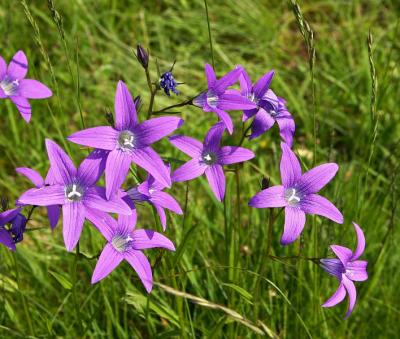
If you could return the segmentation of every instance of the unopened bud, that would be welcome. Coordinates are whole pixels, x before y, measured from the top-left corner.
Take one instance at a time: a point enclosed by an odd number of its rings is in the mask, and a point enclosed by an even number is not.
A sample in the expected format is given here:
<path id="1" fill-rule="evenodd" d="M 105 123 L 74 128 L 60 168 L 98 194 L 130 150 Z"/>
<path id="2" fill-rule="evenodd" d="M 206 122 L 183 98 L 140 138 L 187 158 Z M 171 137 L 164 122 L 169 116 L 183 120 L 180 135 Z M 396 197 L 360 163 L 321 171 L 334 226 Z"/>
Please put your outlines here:
<path id="1" fill-rule="evenodd" d="M 269 178 L 267 178 L 263 177 L 261 183 L 262 188 L 263 190 L 268 188 L 269 186 Z"/>
<path id="2" fill-rule="evenodd" d="M 137 46 L 136 55 L 137 59 L 142 66 L 146 69 L 148 66 L 149 60 L 149 56 L 147 51 L 139 44 Z"/>

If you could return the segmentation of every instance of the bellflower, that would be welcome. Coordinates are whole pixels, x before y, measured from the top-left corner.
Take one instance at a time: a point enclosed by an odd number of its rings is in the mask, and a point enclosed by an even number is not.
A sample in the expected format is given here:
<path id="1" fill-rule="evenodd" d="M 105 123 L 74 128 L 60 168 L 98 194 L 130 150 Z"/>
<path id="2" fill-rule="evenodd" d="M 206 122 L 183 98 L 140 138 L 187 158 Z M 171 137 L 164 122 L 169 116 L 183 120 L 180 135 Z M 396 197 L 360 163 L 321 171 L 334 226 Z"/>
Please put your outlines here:
<path id="1" fill-rule="evenodd" d="M 80 237 L 86 215 L 93 210 L 99 210 L 107 212 L 127 214 L 131 214 L 131 210 L 121 198 L 115 195 L 109 200 L 106 199 L 104 187 L 94 186 L 104 171 L 105 163 L 104 151 L 96 150 L 91 153 L 81 164 L 77 170 L 70 158 L 57 144 L 50 140 L 46 140 L 46 146 L 51 168 L 51 172 L 54 179 L 54 183 L 48 186 L 30 189 L 19 198 L 18 202 L 22 204 L 45 206 L 62 205 L 63 217 L 63 235 L 65 245 L 68 251 L 72 251 L 76 245 Z"/>
<path id="2" fill-rule="evenodd" d="M 29 122 L 31 118 L 31 107 L 28 99 L 44 99 L 52 96 L 51 90 L 39 81 L 31 79 L 25 79 L 28 69 L 28 62 L 26 56 L 23 51 L 18 51 L 13 57 L 8 67 L 4 59 L 0 55 L 0 99 L 4 99 L 8 98 L 15 104 L 21 115 L 26 122 Z"/>
<path id="3" fill-rule="evenodd" d="M 152 176 L 149 174 L 146 180 L 138 186 L 130 188 L 126 193 L 133 202 L 147 202 L 153 205 L 158 213 L 163 230 L 165 231 L 167 222 L 166 215 L 164 209 L 170 210 L 178 214 L 183 214 L 183 212 L 177 201 L 169 194 L 162 191 L 167 187 L 159 182 Z M 170 172 L 170 166 L 166 166 L 169 172 Z"/>
<path id="4" fill-rule="evenodd" d="M 180 150 L 193 158 L 181 166 L 172 175 L 172 180 L 177 182 L 190 180 L 205 174 L 214 194 L 219 201 L 223 200 L 225 193 L 225 176 L 222 166 L 247 161 L 255 156 L 253 152 L 247 149 L 241 147 L 227 146 L 221 147 L 219 146 L 225 127 L 223 122 L 219 122 L 208 131 L 203 143 L 190 137 L 178 135 L 173 136 L 169 138 L 171 143 Z"/>
<path id="5" fill-rule="evenodd" d="M 357 244 L 356 249 L 353 253 L 349 248 L 337 245 L 331 245 L 331 249 L 339 259 L 329 258 L 320 260 L 322 268 L 331 275 L 337 278 L 340 284 L 336 291 L 321 307 L 332 307 L 343 301 L 347 292 L 349 299 L 349 306 L 345 318 L 347 318 L 352 312 L 356 302 L 356 289 L 353 281 L 364 281 L 368 279 L 367 266 L 367 261 L 357 259 L 363 254 L 365 247 L 365 239 L 363 231 L 357 224 L 353 222 L 357 238 Z"/>
<path id="6" fill-rule="evenodd" d="M 254 116 L 254 119 L 252 123 L 252 133 L 249 138 L 251 140 L 263 134 L 273 126 L 276 120 L 279 127 L 282 139 L 291 147 L 293 142 L 293 138 L 295 130 L 295 123 L 293 117 L 287 109 L 285 100 L 276 96 L 274 92 L 269 87 L 275 71 L 271 71 L 265 74 L 253 85 L 252 84 L 251 80 L 244 69 L 240 77 L 241 94 L 256 104 L 257 108 L 250 110 L 245 110 L 243 116 L 243 122 Z"/>
<path id="7" fill-rule="evenodd" d="M 15 252 L 16 248 L 15 244 L 22 241 L 25 228 L 27 220 L 21 213 L 21 206 L 13 209 L 5 211 L 0 214 L 0 243 L 7 247 Z M 6 228 L 6 225 L 10 223 L 11 224 L 11 228 Z"/>
<path id="8" fill-rule="evenodd" d="M 255 109 L 257 106 L 250 100 L 241 96 L 240 92 L 232 90 L 227 91 L 227 88 L 235 83 L 239 80 L 239 77 L 243 70 L 240 66 L 229 72 L 218 80 L 216 79 L 216 75 L 211 65 L 207 64 L 205 66 L 205 73 L 208 85 L 208 90 L 202 93 L 193 100 L 194 105 L 201 107 L 206 112 L 214 112 L 223 122 L 231 135 L 233 132 L 233 123 L 229 115 L 225 110 L 244 110 Z"/>
<path id="9" fill-rule="evenodd" d="M 44 180 L 39 173 L 34 170 L 29 168 L 25 168 L 21 167 L 16 169 L 17 172 L 23 175 L 27 178 L 33 183 L 36 188 L 40 188 L 44 187 L 48 185 L 54 184 L 54 179 L 51 174 L 51 169 Z M 47 211 L 48 217 L 50 224 L 51 229 L 54 230 L 58 222 L 60 215 L 60 206 L 56 205 L 51 206 L 47 206 Z"/>
<path id="10" fill-rule="evenodd" d="M 153 281 L 151 266 L 148 260 L 141 250 L 153 248 L 165 248 L 174 252 L 175 248 L 171 241 L 160 233 L 150 230 L 141 229 L 135 230 L 135 223 L 132 217 L 120 215 L 117 221 L 106 213 L 98 212 L 89 214 L 89 218 L 107 240 L 107 243 L 102 252 L 97 263 L 91 279 L 92 284 L 96 283 L 104 278 L 109 274 L 124 260 L 128 261 L 140 278 L 147 292 L 150 293 L 152 289 Z"/>
<path id="11" fill-rule="evenodd" d="M 171 179 L 160 156 L 150 147 L 150 145 L 166 136 L 182 125 L 183 120 L 177 117 L 161 117 L 152 119 L 139 123 L 134 102 L 125 84 L 121 80 L 118 84 L 115 97 L 115 112 L 116 116 L 115 127 L 107 126 L 103 126 L 86 129 L 73 134 L 68 139 L 73 142 L 82 145 L 104 150 L 106 161 L 105 177 L 106 183 L 106 195 L 108 199 L 117 191 L 127 176 L 130 166 L 132 162 L 143 168 L 166 186 L 171 187 Z"/>
<path id="12" fill-rule="evenodd" d="M 282 185 L 270 187 L 256 194 L 249 202 L 250 207 L 262 208 L 285 207 L 285 220 L 284 231 L 281 240 L 281 245 L 286 245 L 293 242 L 298 238 L 304 227 L 306 218 L 306 213 L 320 215 L 328 218 L 337 223 L 343 223 L 343 217 L 339 210 L 328 200 L 316 193 L 321 189 L 335 176 L 338 169 L 338 165 L 334 163 L 328 163 L 320 165 L 303 174 L 302 173 L 299 161 L 294 153 L 286 143 L 281 143 L 282 153 L 280 168 Z"/>

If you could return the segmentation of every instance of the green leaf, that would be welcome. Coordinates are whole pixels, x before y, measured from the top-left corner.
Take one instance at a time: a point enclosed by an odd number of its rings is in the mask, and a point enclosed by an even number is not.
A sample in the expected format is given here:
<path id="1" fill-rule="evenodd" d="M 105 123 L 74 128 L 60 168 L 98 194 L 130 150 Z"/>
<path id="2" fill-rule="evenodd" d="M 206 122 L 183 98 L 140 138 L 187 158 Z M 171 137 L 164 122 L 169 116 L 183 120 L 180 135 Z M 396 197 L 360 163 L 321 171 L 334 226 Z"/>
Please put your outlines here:
<path id="1" fill-rule="evenodd" d="M 73 285 L 69 278 L 62 274 L 51 271 L 49 271 L 50 274 L 67 290 L 71 290 Z"/>
<path id="2" fill-rule="evenodd" d="M 241 295 L 248 303 L 253 304 L 252 301 L 253 296 L 247 291 L 243 288 L 237 285 L 230 283 L 222 283 L 222 285 L 229 287 L 233 289 Z"/>

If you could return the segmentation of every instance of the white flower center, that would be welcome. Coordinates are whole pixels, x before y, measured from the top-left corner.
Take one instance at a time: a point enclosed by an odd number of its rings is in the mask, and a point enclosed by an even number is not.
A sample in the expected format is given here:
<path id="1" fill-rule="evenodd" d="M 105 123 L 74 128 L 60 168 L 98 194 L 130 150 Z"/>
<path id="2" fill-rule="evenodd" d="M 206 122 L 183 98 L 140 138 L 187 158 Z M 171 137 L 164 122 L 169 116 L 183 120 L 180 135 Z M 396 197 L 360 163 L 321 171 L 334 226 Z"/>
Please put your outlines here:
<path id="1" fill-rule="evenodd" d="M 297 206 L 301 200 L 301 196 L 299 191 L 294 188 L 287 188 L 284 193 L 284 197 L 287 202 L 290 206 Z"/>
<path id="2" fill-rule="evenodd" d="M 216 153 L 210 152 L 205 152 L 204 154 L 203 152 L 201 159 L 205 164 L 210 165 L 214 164 L 216 162 L 217 158 L 215 154 Z"/>
<path id="3" fill-rule="evenodd" d="M 125 252 L 129 247 L 130 246 L 133 239 L 130 235 L 125 236 L 123 235 L 117 235 L 113 237 L 111 243 L 115 250 L 116 250 L 121 253 Z"/>
<path id="4" fill-rule="evenodd" d="M 207 103 L 210 107 L 215 108 L 217 107 L 219 97 L 214 93 L 215 92 L 209 91 L 207 93 Z"/>
<path id="5" fill-rule="evenodd" d="M 81 186 L 75 183 L 73 184 L 71 184 L 65 187 L 65 197 L 66 197 L 68 201 L 72 202 L 81 200 L 83 196 L 84 190 Z"/>
<path id="6" fill-rule="evenodd" d="M 134 135 L 131 131 L 127 130 L 120 132 L 119 136 L 118 137 L 118 145 L 122 151 L 130 151 L 134 149 L 136 140 Z"/>
<path id="7" fill-rule="evenodd" d="M 17 79 L 12 81 L 12 80 L 7 77 L 0 82 L 0 86 L 4 92 L 7 96 L 11 96 L 15 94 L 17 92 L 19 85 L 19 80 Z"/>

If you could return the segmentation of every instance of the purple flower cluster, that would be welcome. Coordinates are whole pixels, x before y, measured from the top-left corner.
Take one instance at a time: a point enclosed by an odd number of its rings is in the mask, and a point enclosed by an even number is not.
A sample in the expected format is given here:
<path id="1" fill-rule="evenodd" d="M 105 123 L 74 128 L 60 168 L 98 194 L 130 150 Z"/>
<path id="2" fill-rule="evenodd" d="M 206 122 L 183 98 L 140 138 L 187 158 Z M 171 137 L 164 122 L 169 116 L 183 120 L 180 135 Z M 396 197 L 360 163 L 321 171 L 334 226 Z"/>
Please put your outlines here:
<path id="1" fill-rule="evenodd" d="M 171 107 L 177 107 L 189 104 L 199 107 L 205 112 L 213 112 L 220 120 L 209 129 L 202 141 L 183 135 L 173 135 L 168 138 L 170 143 L 191 158 L 185 164 L 173 170 L 151 146 L 181 127 L 184 121 L 180 118 L 172 116 L 152 118 L 140 122 L 137 112 L 140 97 L 134 100 L 124 82 L 118 81 L 115 97 L 115 126 L 98 126 L 79 131 L 67 137 L 70 142 L 95 149 L 77 167 L 61 147 L 51 140 L 46 139 L 46 148 L 50 165 L 45 179 L 32 168 L 17 168 L 17 172 L 28 178 L 34 186 L 19 197 L 17 207 L 0 214 L 0 242 L 12 250 L 22 240 L 28 219 L 20 212 L 27 206 L 46 206 L 51 229 L 55 228 L 62 212 L 63 236 L 66 249 L 70 252 L 77 246 L 86 220 L 90 221 L 105 238 L 106 244 L 100 255 L 92 276 L 92 284 L 101 281 L 125 259 L 138 274 L 146 290 L 150 292 L 153 286 L 152 267 L 142 251 L 151 248 L 164 248 L 174 252 L 174 244 L 163 235 L 152 230 L 136 229 L 138 204 L 149 204 L 157 211 L 164 232 L 167 225 L 166 210 L 183 215 L 180 205 L 165 189 L 170 188 L 173 183 L 191 180 L 204 174 L 214 195 L 219 202 L 225 199 L 226 182 L 224 167 L 234 164 L 243 163 L 256 157 L 252 150 L 240 146 L 247 135 L 242 136 L 239 146 L 225 146 L 222 141 L 226 129 L 230 135 L 234 133 L 234 123 L 228 111 L 243 111 L 242 120 L 243 124 L 251 119 L 249 141 L 259 137 L 277 123 L 282 141 L 280 166 L 281 184 L 265 188 L 250 199 L 249 206 L 257 208 L 284 208 L 285 217 L 281 245 L 287 245 L 299 238 L 306 224 L 306 214 L 322 216 L 340 224 L 344 222 L 343 214 L 326 198 L 317 193 L 334 178 L 340 167 L 334 163 L 322 164 L 302 173 L 300 162 L 292 149 L 296 124 L 283 99 L 277 96 L 270 88 L 275 71 L 266 72 L 254 85 L 242 66 L 238 66 L 218 79 L 212 67 L 206 63 L 205 70 L 208 88 L 191 100 Z M 352 312 L 356 299 L 356 290 L 353 281 L 367 280 L 367 262 L 358 260 L 365 248 L 365 239 L 361 228 L 354 222 L 358 243 L 354 253 L 349 249 L 335 244 L 330 247 L 339 259 L 321 259 L 320 264 L 328 273 L 336 277 L 340 284 L 334 295 L 321 306 L 328 307 L 336 305 L 349 295 L 350 305 L 346 317 Z M 49 97 L 52 93 L 47 87 L 35 80 L 24 79 L 27 72 L 27 61 L 24 53 L 20 51 L 13 58 L 8 67 L 0 56 L 0 98 L 11 98 L 26 121 L 30 120 L 31 110 L 28 99 Z M 178 94 L 172 70 L 162 75 L 155 89 L 151 91 L 152 99 L 160 86 L 169 97 L 171 92 Z M 137 57 L 148 77 L 149 54 L 138 44 Z M 133 187 L 122 188 L 131 170 L 138 179 Z M 97 185 L 104 173 L 105 187 Z M 147 178 L 143 181 L 139 167 L 147 173 Z M 136 165 L 136 172 L 131 167 L 132 163 Z M 240 90 L 231 86 L 240 85 Z M 110 213 L 118 215 L 117 220 Z M 150 104 L 149 117 L 152 113 Z"/>

